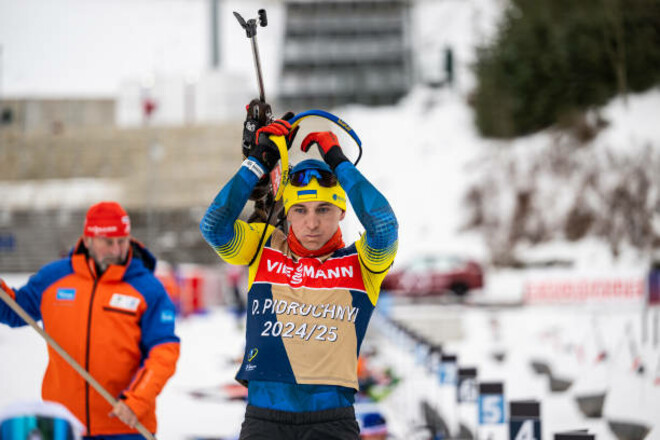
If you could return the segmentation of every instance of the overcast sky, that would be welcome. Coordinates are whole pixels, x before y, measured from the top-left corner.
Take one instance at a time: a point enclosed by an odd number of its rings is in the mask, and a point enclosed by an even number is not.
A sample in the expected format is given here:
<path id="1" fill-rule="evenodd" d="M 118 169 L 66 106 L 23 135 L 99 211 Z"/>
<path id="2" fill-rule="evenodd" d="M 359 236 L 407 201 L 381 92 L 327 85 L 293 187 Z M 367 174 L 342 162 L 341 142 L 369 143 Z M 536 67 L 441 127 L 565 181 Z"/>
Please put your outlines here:
<path id="1" fill-rule="evenodd" d="M 0 0 L 0 97 L 59 96 L 115 96 L 122 81 L 148 77 L 154 75 L 193 77 L 210 68 L 210 0 Z M 257 4 L 253 1 L 225 0 L 220 14 L 223 67 L 253 74 L 250 45 L 230 12 L 237 9 L 247 18 L 256 16 Z M 269 27 L 261 32 L 259 44 L 267 54 L 274 52 L 268 49 L 269 44 L 276 44 L 277 21 L 270 20 Z M 266 0 L 260 3 L 272 9 L 280 3 Z M 265 63 L 264 74 L 274 67 Z"/>

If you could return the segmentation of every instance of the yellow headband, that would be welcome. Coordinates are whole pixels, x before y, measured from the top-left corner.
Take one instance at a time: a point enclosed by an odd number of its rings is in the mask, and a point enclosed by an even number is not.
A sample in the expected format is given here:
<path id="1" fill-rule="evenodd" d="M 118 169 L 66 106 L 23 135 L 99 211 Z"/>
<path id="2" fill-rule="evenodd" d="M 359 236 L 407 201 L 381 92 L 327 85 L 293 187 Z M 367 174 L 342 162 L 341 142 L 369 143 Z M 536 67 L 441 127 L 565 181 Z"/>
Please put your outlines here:
<path id="1" fill-rule="evenodd" d="M 293 186 L 288 182 L 284 190 L 283 199 L 285 213 L 288 213 L 290 207 L 296 204 L 308 202 L 327 202 L 339 207 L 342 211 L 346 211 L 346 194 L 339 184 L 329 188 L 323 187 L 318 184 L 316 178 L 312 178 L 307 186 L 301 187 Z"/>

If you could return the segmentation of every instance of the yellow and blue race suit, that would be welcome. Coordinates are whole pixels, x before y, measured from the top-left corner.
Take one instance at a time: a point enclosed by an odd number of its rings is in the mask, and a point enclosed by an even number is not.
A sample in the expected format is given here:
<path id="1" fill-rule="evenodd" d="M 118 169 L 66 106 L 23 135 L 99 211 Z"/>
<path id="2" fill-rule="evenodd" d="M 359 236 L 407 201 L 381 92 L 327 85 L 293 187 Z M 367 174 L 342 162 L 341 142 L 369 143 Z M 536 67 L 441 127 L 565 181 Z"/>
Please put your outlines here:
<path id="1" fill-rule="evenodd" d="M 312 258 L 296 255 L 290 250 L 285 232 L 263 223 L 248 223 L 237 219 L 259 179 L 246 162 L 223 188 L 208 208 L 200 224 L 202 235 L 220 257 L 229 264 L 248 265 L 256 252 L 257 256 L 249 267 L 249 283 L 245 355 L 236 379 L 248 386 L 248 403 L 258 407 L 295 412 L 314 411 L 351 406 L 358 388 L 357 363 L 360 348 L 379 295 L 381 283 L 394 259 L 398 244 L 398 226 L 396 218 L 387 200 L 349 161 L 336 166 L 335 173 L 365 231 L 355 243 L 326 255 Z M 265 227 L 265 238 L 258 248 Z"/>

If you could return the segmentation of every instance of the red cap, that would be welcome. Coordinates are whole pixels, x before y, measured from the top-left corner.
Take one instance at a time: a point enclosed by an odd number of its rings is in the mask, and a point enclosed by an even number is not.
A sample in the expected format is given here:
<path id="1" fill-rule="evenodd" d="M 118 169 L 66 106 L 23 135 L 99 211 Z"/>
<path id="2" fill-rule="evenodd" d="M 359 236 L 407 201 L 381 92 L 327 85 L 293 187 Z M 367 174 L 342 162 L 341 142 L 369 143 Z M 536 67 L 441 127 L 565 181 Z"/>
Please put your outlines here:
<path id="1" fill-rule="evenodd" d="M 87 237 L 95 237 L 99 236 L 108 237 L 121 237 L 130 235 L 130 220 L 128 215 L 124 209 L 116 202 L 100 202 L 90 207 L 86 215 L 83 235 Z"/>

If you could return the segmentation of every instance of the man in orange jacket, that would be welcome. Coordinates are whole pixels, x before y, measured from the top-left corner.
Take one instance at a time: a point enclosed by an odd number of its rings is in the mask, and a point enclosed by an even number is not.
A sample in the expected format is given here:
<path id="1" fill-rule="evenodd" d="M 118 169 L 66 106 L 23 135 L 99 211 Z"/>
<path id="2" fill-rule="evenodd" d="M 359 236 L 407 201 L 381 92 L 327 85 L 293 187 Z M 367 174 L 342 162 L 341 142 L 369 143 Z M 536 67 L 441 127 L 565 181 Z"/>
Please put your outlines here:
<path id="1" fill-rule="evenodd" d="M 10 288 L 0 278 L 0 285 L 33 319 L 43 321 L 45 331 L 57 342 L 111 394 L 119 399 L 114 408 L 83 379 L 65 360 L 49 347 L 49 361 L 42 385 L 42 399 L 62 403 L 85 425 L 87 438 L 121 440 L 143 439 L 135 428 L 138 420 L 152 433 L 156 432 L 156 398 L 174 372 L 179 354 L 179 339 L 175 334 L 175 309 L 162 284 L 154 277 L 155 258 L 142 244 L 130 237 L 130 218 L 117 202 L 102 202 L 92 206 L 87 212 L 83 234 L 67 258 L 46 265 L 30 278 L 27 284 L 16 291 Z M 21 326 L 27 324 L 4 303 L 0 301 L 0 321 L 11 326 Z"/>

